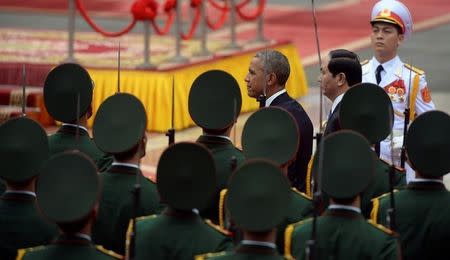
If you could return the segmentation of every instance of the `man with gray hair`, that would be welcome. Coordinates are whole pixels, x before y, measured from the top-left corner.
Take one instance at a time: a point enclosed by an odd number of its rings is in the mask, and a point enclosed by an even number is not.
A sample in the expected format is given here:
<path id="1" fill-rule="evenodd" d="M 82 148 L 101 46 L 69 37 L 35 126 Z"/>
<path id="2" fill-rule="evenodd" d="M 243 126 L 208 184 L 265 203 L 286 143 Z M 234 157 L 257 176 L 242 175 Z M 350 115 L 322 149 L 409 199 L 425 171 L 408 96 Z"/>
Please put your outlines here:
<path id="1" fill-rule="evenodd" d="M 277 106 L 286 109 L 295 119 L 298 126 L 300 139 L 300 145 L 294 162 L 291 163 L 288 169 L 288 175 L 292 186 L 305 193 L 305 183 L 308 164 L 312 154 L 313 136 L 313 126 L 309 117 L 301 105 L 286 92 L 285 86 L 290 74 L 290 67 L 289 62 L 285 55 L 275 50 L 264 50 L 259 52 L 252 58 L 245 81 L 246 82 L 248 95 L 253 98 L 258 98 L 262 95 L 266 96 L 265 106 Z"/>

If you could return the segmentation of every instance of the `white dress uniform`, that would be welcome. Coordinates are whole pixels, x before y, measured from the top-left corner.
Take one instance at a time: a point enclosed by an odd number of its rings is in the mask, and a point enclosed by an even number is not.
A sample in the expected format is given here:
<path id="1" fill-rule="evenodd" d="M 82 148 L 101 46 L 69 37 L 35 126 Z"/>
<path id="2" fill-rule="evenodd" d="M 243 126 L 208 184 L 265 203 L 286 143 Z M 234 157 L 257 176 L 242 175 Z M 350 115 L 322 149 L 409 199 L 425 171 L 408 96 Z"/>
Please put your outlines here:
<path id="1" fill-rule="evenodd" d="M 383 68 L 381 72 L 381 80 L 378 85 L 384 89 L 391 99 L 394 111 L 394 117 L 393 134 L 380 143 L 380 157 L 390 163 L 392 157 L 396 166 L 400 166 L 401 149 L 403 144 L 403 133 L 405 116 L 404 112 L 410 102 L 410 124 L 416 116 L 428 111 L 436 108 L 431 99 L 430 92 L 427 85 L 425 73 L 421 70 L 404 63 L 397 56 L 392 59 L 382 64 Z M 409 38 L 412 32 L 412 18 L 406 6 L 398 1 L 390 1 L 382 0 L 375 5 L 372 11 L 371 22 L 382 22 L 391 23 L 400 26 L 405 36 L 405 40 Z M 362 82 L 368 82 L 377 84 L 376 77 L 376 69 L 380 64 L 374 56 L 371 60 L 362 63 Z M 408 164 L 405 164 L 407 175 L 407 182 L 415 178 L 414 171 L 410 168 Z M 393 156 L 391 157 L 391 143 L 392 145 Z"/>

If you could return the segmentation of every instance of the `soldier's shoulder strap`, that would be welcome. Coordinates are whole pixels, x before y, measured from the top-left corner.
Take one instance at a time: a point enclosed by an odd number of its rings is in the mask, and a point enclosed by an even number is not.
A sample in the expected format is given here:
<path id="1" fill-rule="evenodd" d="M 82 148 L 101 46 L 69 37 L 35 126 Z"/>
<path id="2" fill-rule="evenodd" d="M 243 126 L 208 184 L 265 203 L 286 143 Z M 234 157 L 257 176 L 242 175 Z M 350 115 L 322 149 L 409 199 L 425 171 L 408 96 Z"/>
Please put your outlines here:
<path id="1" fill-rule="evenodd" d="M 385 233 L 389 235 L 394 235 L 395 233 L 395 232 L 388 228 L 382 225 L 378 224 L 374 222 L 370 219 L 366 221 L 373 227 L 384 232 Z"/>
<path id="2" fill-rule="evenodd" d="M 215 230 L 222 234 L 226 236 L 230 236 L 232 234 L 227 230 L 218 225 L 214 224 L 211 220 L 207 219 L 204 220 L 206 224 Z"/>
<path id="3" fill-rule="evenodd" d="M 390 191 L 379 196 L 372 199 L 371 198 L 372 204 L 372 209 L 370 215 L 370 219 L 373 223 L 377 223 L 378 219 L 379 205 L 380 207 L 380 200 L 383 199 L 388 198 L 389 195 L 390 197 Z M 399 191 L 396 189 L 393 190 L 394 194 L 395 193 Z"/>
<path id="4" fill-rule="evenodd" d="M 28 248 L 18 249 L 17 253 L 16 260 L 22 260 L 25 255 L 30 252 L 33 252 L 41 250 L 46 248 L 46 246 L 42 245 L 40 246 L 32 247 Z"/>
<path id="5" fill-rule="evenodd" d="M 411 70 L 417 74 L 420 75 L 422 75 L 426 73 L 422 70 L 409 64 L 405 63 L 404 62 L 404 67 L 405 67 L 410 70 Z"/>
<path id="6" fill-rule="evenodd" d="M 123 259 L 123 256 L 114 252 L 115 251 L 105 249 L 104 247 L 100 245 L 96 245 L 95 248 L 102 253 L 112 257 L 116 259 Z"/>
<path id="7" fill-rule="evenodd" d="M 369 63 L 369 60 L 367 59 L 365 60 L 361 62 L 360 61 L 361 66 L 363 66 Z"/>
<path id="8" fill-rule="evenodd" d="M 284 232 L 284 252 L 287 259 L 293 259 L 292 256 L 291 252 L 292 248 L 292 235 L 294 231 L 295 228 L 304 224 L 311 221 L 312 219 L 313 218 L 308 218 L 292 224 L 289 224 L 286 228 Z"/>
<path id="9" fill-rule="evenodd" d="M 301 196 L 310 201 L 313 199 L 305 193 L 301 192 L 294 187 L 292 187 L 291 190 L 297 194 Z"/>
<path id="10" fill-rule="evenodd" d="M 141 216 L 136 218 L 136 223 L 142 221 L 147 221 L 155 218 L 159 215 L 153 214 L 155 215 Z M 130 219 L 129 222 L 126 234 L 127 234 L 127 241 L 128 239 L 128 235 L 132 232 L 134 225 L 133 219 Z"/>
<path id="11" fill-rule="evenodd" d="M 152 214 L 154 215 L 141 216 L 136 218 L 136 221 L 140 221 L 153 219 L 157 217 L 159 215 L 155 214 Z"/>
<path id="12" fill-rule="evenodd" d="M 195 256 L 194 260 L 201 260 L 208 259 L 212 257 L 214 257 L 223 256 L 227 254 L 227 252 L 217 252 L 215 253 L 208 253 Z"/>

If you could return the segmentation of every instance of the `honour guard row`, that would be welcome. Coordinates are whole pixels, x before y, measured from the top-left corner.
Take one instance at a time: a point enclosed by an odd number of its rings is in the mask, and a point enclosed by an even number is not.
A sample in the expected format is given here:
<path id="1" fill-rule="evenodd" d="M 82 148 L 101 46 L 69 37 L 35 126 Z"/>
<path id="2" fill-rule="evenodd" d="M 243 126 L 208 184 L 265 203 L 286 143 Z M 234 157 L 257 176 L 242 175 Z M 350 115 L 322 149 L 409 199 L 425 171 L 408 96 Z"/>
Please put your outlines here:
<path id="1" fill-rule="evenodd" d="M 330 51 L 321 64 L 319 80 L 322 92 L 332 103 L 325 130 L 314 154 L 312 153 L 313 125 L 303 107 L 286 92 L 285 85 L 291 73 L 288 58 L 276 50 L 261 50 L 250 61 L 246 78 L 247 95 L 260 101 L 260 108 L 247 119 L 242 132 L 242 149 L 236 147 L 229 136 L 241 111 L 242 95 L 237 80 L 224 70 L 209 70 L 198 76 L 190 88 L 188 110 L 195 124 L 203 129 L 196 141 L 170 144 L 160 157 L 154 182 L 141 174 L 140 163 L 146 152 L 148 115 L 141 101 L 131 94 L 118 91 L 102 103 L 95 115 L 91 138 L 86 128 L 87 121 L 92 115 L 93 82 L 87 71 L 78 64 L 62 64 L 51 70 L 45 81 L 44 100 L 48 112 L 62 124 L 55 134 L 48 136 L 39 124 L 25 116 L 12 119 L 0 125 L 0 259 L 133 259 L 450 259 L 446 244 L 450 239 L 450 194 L 443 183 L 443 176 L 450 171 L 450 116 L 434 108 L 423 71 L 401 61 L 397 54 L 398 47 L 412 34 L 412 18 L 406 6 L 398 1 L 383 0 L 374 5 L 370 22 L 374 57 L 362 63 L 355 53 L 342 49 Z"/>

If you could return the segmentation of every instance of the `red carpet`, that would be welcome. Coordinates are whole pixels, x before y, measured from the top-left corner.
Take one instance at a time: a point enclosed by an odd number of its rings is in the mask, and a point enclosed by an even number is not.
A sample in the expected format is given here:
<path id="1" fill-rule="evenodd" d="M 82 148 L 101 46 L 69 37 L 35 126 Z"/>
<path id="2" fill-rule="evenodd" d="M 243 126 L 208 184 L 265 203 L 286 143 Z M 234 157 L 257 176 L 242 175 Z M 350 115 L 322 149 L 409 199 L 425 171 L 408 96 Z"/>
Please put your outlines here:
<path id="1" fill-rule="evenodd" d="M 317 10 L 317 16 L 321 48 L 323 50 L 344 46 L 369 37 L 369 20 L 371 8 L 378 0 L 362 0 L 353 2 L 343 1 L 341 6 Z M 269 39 L 290 40 L 295 43 L 303 58 L 311 58 L 304 60 L 306 65 L 314 63 L 313 57 L 316 53 L 316 49 L 311 10 L 295 10 L 296 7 L 288 8 L 279 8 L 269 5 L 265 9 L 265 34 Z M 408 6 L 413 16 L 416 31 L 450 22 L 450 0 L 404 0 L 403 2 Z M 38 1 L 20 0 L 0 0 L 0 7 L 4 10 L 27 10 L 35 12 L 66 12 L 68 0 L 42 0 Z M 130 7 L 133 1 L 125 0 L 83 0 L 86 8 L 90 14 L 130 17 Z M 255 34 L 255 27 L 241 31 L 238 35 L 239 40 L 251 39 Z M 366 47 L 367 43 L 359 43 L 348 47 L 354 49 Z M 425 22 L 438 17 L 443 18 L 429 24 Z M 159 0 L 160 6 L 165 1 Z"/>

